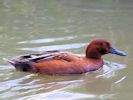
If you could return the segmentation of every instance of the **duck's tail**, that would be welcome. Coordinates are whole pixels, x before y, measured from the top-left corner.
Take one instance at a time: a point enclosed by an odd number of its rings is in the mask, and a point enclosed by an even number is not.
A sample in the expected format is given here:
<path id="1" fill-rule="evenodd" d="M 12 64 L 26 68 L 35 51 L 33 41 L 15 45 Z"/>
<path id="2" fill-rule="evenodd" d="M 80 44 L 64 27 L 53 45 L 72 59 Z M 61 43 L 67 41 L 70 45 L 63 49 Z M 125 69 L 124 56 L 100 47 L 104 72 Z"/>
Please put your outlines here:
<path id="1" fill-rule="evenodd" d="M 3 60 L 9 63 L 14 66 L 15 65 L 15 61 L 10 60 L 6 58 L 3 58 Z"/>
<path id="2" fill-rule="evenodd" d="M 22 61 L 19 62 L 14 60 L 10 60 L 6 58 L 3 58 L 3 60 L 9 63 L 14 66 L 17 70 L 26 71 L 31 71 L 32 69 L 32 67 L 29 63 L 25 62 L 20 62 Z"/>

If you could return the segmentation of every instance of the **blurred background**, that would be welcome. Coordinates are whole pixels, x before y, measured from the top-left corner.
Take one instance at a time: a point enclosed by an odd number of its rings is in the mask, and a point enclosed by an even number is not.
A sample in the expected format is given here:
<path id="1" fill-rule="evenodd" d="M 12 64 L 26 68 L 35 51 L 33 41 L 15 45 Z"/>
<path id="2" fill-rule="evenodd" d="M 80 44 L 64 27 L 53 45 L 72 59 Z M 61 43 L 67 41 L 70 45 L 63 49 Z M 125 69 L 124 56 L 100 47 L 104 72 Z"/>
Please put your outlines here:
<path id="1" fill-rule="evenodd" d="M 133 62 L 133 44 L 132 46 L 133 40 L 133 0 L 0 0 L 0 100 L 127 100 L 132 100 L 133 96 L 133 84 L 132 86 L 133 78 L 132 68 Z M 111 42 L 113 46 L 119 49 L 124 51 L 128 54 L 126 57 L 122 57 L 114 55 L 108 55 L 104 56 L 105 62 L 103 69 L 95 72 L 81 75 L 59 76 L 60 75 L 52 76 L 21 72 L 17 71 L 10 65 L 3 61 L 3 58 L 7 58 L 9 59 L 18 55 L 30 53 L 37 53 L 42 51 L 49 50 L 62 49 L 70 51 L 78 55 L 84 56 L 85 46 L 94 38 L 104 38 Z"/>

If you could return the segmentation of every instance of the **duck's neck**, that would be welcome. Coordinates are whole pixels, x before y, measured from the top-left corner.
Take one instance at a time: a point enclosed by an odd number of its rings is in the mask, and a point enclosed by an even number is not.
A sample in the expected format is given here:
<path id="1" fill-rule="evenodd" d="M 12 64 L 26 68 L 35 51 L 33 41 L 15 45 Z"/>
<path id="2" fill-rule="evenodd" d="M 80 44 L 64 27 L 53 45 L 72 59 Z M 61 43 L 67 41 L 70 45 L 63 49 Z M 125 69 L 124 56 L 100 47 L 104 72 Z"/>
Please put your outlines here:
<path id="1" fill-rule="evenodd" d="M 94 71 L 99 69 L 102 68 L 103 64 L 104 65 L 103 59 L 101 57 L 100 59 L 88 58 L 85 57 L 86 61 L 88 64 L 86 65 L 89 65 L 84 68 L 88 71 Z"/>

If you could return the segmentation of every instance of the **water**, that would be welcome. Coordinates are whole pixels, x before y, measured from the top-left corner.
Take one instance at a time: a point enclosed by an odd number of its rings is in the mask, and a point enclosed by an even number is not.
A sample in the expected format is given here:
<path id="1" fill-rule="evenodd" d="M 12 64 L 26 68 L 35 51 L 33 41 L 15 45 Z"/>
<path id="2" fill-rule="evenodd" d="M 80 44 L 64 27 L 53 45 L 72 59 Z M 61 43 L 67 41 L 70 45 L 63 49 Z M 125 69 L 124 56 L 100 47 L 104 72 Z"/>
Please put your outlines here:
<path id="1" fill-rule="evenodd" d="M 133 1 L 131 0 L 65 0 L 1 0 L 0 3 L 0 63 L 0 100 L 132 100 L 133 96 L 133 87 L 132 83 L 133 81 L 132 77 L 133 75 L 132 70 L 133 60 L 132 56 L 133 52 L 133 38 L 133 19 Z M 84 51 L 87 44 L 91 39 L 100 37 L 104 38 L 110 41 L 116 47 L 127 52 L 129 56 L 123 57 L 112 55 L 108 55 L 104 56 L 105 62 L 104 68 L 95 72 L 81 75 L 53 76 L 46 75 L 21 72 L 17 71 L 10 65 L 3 61 L 3 58 L 11 58 L 17 55 L 31 53 L 35 53 L 46 50 L 63 49 L 70 51 L 78 55 L 84 55 Z"/>

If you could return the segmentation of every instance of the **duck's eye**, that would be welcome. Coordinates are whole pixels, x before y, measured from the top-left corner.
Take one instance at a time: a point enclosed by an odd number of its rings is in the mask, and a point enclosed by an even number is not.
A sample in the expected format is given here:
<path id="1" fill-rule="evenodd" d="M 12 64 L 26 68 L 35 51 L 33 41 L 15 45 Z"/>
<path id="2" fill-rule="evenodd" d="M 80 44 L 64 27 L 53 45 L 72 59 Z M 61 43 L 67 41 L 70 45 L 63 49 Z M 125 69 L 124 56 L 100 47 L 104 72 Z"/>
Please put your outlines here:
<path id="1" fill-rule="evenodd" d="M 107 50 L 105 49 L 100 49 L 99 53 L 100 52 L 102 54 L 106 54 L 107 52 Z"/>

